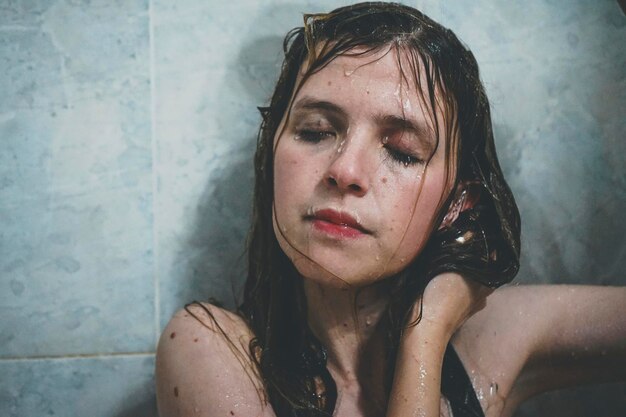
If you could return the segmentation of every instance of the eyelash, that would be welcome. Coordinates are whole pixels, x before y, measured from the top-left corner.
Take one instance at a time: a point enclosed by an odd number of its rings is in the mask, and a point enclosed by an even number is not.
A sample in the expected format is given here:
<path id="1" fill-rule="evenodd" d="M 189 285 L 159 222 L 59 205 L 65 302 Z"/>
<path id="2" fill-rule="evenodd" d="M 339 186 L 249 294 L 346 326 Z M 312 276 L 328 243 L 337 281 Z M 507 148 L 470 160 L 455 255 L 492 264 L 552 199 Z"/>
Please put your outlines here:
<path id="1" fill-rule="evenodd" d="M 316 144 L 329 137 L 335 137 L 336 133 L 332 131 L 306 129 L 296 130 L 296 138 L 303 141 Z M 419 164 L 423 162 L 423 160 L 417 157 L 395 149 L 387 144 L 384 144 L 384 148 L 393 161 L 406 167 L 407 167 Z"/>
<path id="2" fill-rule="evenodd" d="M 319 143 L 322 139 L 330 137 L 335 137 L 335 132 L 329 131 L 320 131 L 308 129 L 296 130 L 296 138 L 310 143 Z"/>
<path id="3" fill-rule="evenodd" d="M 393 160 L 393 161 L 406 167 L 413 166 L 419 164 L 423 162 L 423 160 L 415 156 L 402 152 L 398 150 L 385 145 L 384 147 L 389 155 Z"/>

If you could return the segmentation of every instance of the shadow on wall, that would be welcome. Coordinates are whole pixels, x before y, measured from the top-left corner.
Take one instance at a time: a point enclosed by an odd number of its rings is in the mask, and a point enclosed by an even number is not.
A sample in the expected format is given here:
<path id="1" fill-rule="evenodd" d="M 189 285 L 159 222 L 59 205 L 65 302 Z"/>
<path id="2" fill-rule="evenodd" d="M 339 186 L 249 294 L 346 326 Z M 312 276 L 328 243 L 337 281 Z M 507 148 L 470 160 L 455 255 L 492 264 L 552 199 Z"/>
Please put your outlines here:
<path id="1" fill-rule="evenodd" d="M 154 417 L 158 416 L 156 405 L 156 399 L 154 395 L 153 395 L 148 398 L 135 405 L 128 408 L 120 413 L 115 415 L 114 417 Z"/>
<path id="2" fill-rule="evenodd" d="M 256 146 L 256 138 L 261 118 L 255 107 L 267 105 L 279 74 L 283 56 L 282 47 L 284 35 L 292 26 L 272 25 L 278 22 L 294 22 L 293 26 L 297 25 L 302 12 L 294 6 L 284 6 L 264 9 L 252 20 L 268 27 L 262 28 L 254 27 L 255 32 L 243 37 L 251 39 L 241 49 L 234 60 L 228 64 L 227 75 L 219 84 L 217 91 L 211 93 L 218 97 L 232 98 L 240 102 L 226 109 L 242 108 L 244 113 L 233 110 L 223 112 L 219 119 L 220 136 L 234 144 L 227 153 L 213 156 L 203 193 L 197 204 L 195 219 L 191 222 L 187 240 L 175 262 L 184 273 L 179 284 L 178 300 L 183 303 L 196 299 L 205 300 L 210 297 L 222 302 L 227 308 L 234 308 L 245 280 L 246 266 L 245 240 L 250 226 L 254 177 L 253 159 Z M 245 138 L 233 137 L 232 126 L 238 126 L 237 131 L 242 131 L 241 124 L 245 125 Z M 280 32 L 273 36 L 260 36 L 256 34 L 261 30 L 268 32 Z"/>

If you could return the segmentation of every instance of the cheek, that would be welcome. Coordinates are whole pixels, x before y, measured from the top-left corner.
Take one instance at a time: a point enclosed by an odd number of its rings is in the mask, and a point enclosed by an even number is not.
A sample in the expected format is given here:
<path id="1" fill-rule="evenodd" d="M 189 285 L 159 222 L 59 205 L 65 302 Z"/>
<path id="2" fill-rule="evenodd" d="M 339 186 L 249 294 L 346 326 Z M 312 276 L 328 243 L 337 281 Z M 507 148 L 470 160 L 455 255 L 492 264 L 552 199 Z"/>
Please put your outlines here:
<path id="1" fill-rule="evenodd" d="M 318 171 L 312 162 L 307 158 L 296 148 L 281 144 L 276 151 L 274 167 L 274 222 L 277 222 L 283 234 L 285 232 L 290 240 L 295 238 L 291 233 L 299 220 L 303 210 L 305 210 L 308 203 L 308 199 L 315 187 L 316 176 Z"/>
<path id="2" fill-rule="evenodd" d="M 438 213 L 438 207 L 444 192 L 443 176 L 436 175 L 426 179 L 419 192 L 403 193 L 403 197 L 396 202 L 397 221 L 390 223 L 394 230 L 390 232 L 399 243 L 393 259 L 408 263 L 421 251 L 429 237 Z"/>
<path id="3" fill-rule="evenodd" d="M 292 156 L 278 148 L 276 152 L 274 167 L 274 205 L 279 214 L 283 211 L 283 209 L 291 204 L 290 198 L 294 193 L 290 191 L 298 188 L 298 176 L 296 175 L 299 170 L 299 161 Z"/>
<path id="4" fill-rule="evenodd" d="M 286 157 L 283 152 L 277 150 L 274 167 L 274 200 L 272 218 L 274 233 L 278 241 L 281 248 L 289 255 L 291 251 L 290 245 L 287 242 L 292 228 L 293 216 L 290 209 L 296 206 L 298 201 L 293 198 L 298 194 L 293 192 L 294 189 L 298 189 L 297 176 L 293 174 L 297 171 L 298 165 L 298 161 Z"/>

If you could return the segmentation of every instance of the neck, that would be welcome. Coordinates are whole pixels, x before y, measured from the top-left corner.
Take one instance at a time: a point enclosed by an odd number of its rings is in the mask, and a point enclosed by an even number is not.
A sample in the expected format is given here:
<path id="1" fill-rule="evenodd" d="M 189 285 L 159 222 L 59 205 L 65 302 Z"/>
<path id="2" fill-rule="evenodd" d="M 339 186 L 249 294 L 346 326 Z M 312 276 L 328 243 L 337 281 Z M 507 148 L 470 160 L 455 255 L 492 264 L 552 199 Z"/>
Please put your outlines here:
<path id="1" fill-rule="evenodd" d="M 387 282 L 382 282 L 360 290 L 331 288 L 304 278 L 304 289 L 307 301 L 309 327 L 326 349 L 328 354 L 328 369 L 338 383 L 344 386 L 362 388 L 370 381 L 383 381 L 385 359 L 384 341 L 386 334 L 379 324 L 389 302 Z"/>

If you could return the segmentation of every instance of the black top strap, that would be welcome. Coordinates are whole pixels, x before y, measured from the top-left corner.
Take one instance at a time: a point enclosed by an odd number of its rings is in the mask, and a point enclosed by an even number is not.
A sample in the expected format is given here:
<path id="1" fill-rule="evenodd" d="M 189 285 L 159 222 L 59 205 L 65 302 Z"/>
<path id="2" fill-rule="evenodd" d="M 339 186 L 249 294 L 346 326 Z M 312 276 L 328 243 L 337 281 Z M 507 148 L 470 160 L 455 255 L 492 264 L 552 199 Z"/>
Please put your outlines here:
<path id="1" fill-rule="evenodd" d="M 451 344 L 448 344 L 444 357 L 442 373 L 442 394 L 448 399 L 454 417 L 484 417 L 483 411 L 477 397 L 470 379 L 460 359 Z"/>

